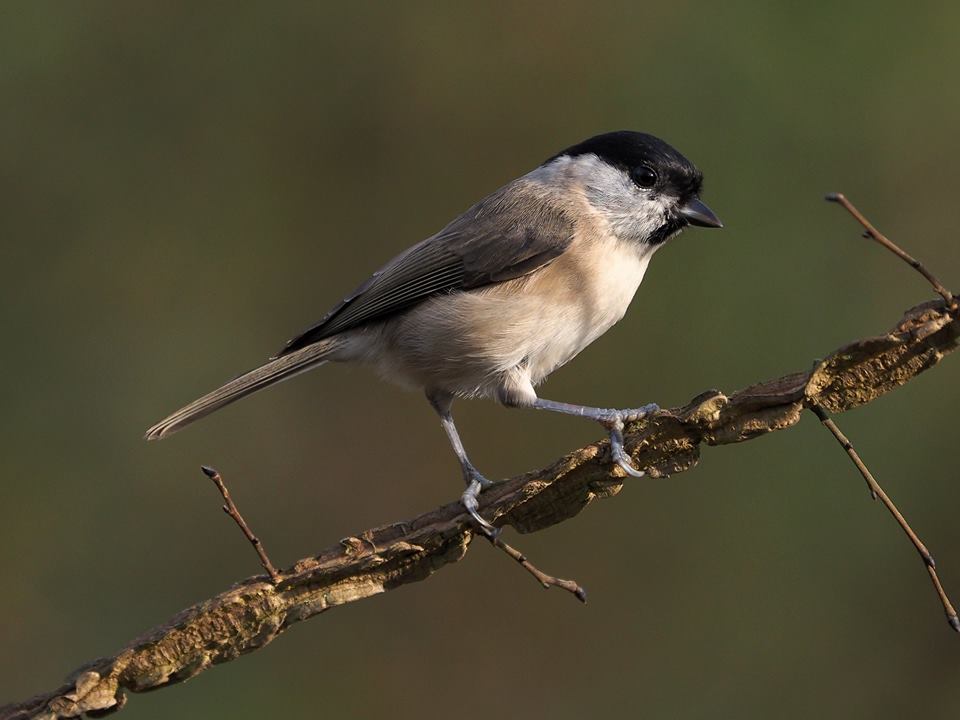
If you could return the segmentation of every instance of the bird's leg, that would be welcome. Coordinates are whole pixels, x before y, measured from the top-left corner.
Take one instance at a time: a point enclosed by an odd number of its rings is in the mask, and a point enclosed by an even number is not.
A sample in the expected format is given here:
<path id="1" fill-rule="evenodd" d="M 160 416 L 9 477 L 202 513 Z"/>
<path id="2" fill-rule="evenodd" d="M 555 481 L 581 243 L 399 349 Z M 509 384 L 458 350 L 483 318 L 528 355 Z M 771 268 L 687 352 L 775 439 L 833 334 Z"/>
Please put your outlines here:
<path id="1" fill-rule="evenodd" d="M 529 407 L 587 418 L 598 422 L 609 431 L 611 457 L 625 472 L 634 477 L 643 477 L 646 473 L 635 468 L 624 448 L 623 430 L 626 423 L 640 420 L 659 410 L 659 405 L 649 404 L 639 408 L 627 409 L 608 409 L 585 406 L 537 398 Z"/>
<path id="2" fill-rule="evenodd" d="M 455 425 L 451 412 L 452 398 L 445 395 L 439 396 L 428 393 L 428 399 L 440 417 L 441 424 L 448 438 L 461 467 L 463 477 L 467 487 L 461 497 L 462 504 L 484 533 L 491 539 L 496 538 L 500 530 L 484 519 L 478 512 L 478 497 L 480 492 L 494 483 L 481 474 L 469 460 Z"/>

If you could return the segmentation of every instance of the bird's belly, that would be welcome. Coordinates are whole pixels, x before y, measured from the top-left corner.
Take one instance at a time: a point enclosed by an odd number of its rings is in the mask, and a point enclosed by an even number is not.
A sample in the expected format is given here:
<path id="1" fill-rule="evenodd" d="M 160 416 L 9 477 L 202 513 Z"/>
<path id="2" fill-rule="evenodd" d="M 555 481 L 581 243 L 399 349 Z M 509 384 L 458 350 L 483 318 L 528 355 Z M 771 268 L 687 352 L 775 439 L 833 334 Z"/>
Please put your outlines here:
<path id="1" fill-rule="evenodd" d="M 384 323 L 378 334 L 378 352 L 370 354 L 382 376 L 405 385 L 440 390 L 462 397 L 502 396 L 505 383 L 537 384 L 576 355 L 622 318 L 642 279 L 649 258 L 630 252 L 593 253 L 585 265 L 581 258 L 565 256 L 533 275 L 480 289 L 435 297 Z"/>

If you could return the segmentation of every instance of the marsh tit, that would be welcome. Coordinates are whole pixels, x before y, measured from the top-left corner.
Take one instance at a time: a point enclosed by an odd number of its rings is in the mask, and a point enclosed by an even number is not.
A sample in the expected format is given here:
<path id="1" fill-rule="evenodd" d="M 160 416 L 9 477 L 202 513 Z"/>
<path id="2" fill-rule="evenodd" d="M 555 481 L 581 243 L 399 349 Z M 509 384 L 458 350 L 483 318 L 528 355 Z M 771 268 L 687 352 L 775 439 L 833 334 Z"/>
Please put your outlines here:
<path id="1" fill-rule="evenodd" d="M 699 199 L 703 174 L 671 145 L 646 133 L 622 131 L 598 135 L 560 152 L 526 174 L 487 196 L 432 236 L 399 254 L 333 307 L 319 322 L 293 339 L 274 358 L 182 408 L 146 431 L 146 439 L 159 439 L 240 398 L 327 362 L 355 362 L 372 366 L 383 378 L 423 391 L 438 415 L 460 464 L 466 485 L 462 504 L 487 534 L 496 531 L 478 512 L 478 493 L 492 483 L 470 463 L 451 414 L 452 401 L 459 398 L 491 398 L 509 407 L 540 409 L 589 418 L 602 424 L 609 431 L 611 457 L 627 474 L 642 477 L 623 448 L 623 425 L 659 410 L 655 404 L 619 411 L 540 399 L 534 388 L 621 319 L 638 288 L 653 254 L 687 225 L 721 228 L 719 218 Z"/>

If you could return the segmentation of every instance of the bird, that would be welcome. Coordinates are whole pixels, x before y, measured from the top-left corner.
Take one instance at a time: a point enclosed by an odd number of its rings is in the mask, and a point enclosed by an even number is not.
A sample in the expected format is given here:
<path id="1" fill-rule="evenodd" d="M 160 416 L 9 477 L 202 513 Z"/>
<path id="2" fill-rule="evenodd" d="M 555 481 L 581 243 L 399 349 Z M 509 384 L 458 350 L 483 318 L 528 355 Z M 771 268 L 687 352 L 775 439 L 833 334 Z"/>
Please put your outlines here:
<path id="1" fill-rule="evenodd" d="M 479 494 L 493 483 L 471 463 L 452 417 L 453 400 L 485 397 L 510 408 L 529 408 L 582 417 L 600 423 L 609 434 L 611 460 L 631 476 L 642 477 L 623 447 L 623 426 L 660 411 L 655 402 L 629 409 L 600 408 L 539 398 L 535 388 L 619 321 L 635 296 L 654 253 L 686 227 L 723 228 L 718 216 L 700 199 L 704 175 L 697 167 L 667 142 L 647 133 L 623 130 L 595 135 L 565 149 L 480 200 L 433 235 L 401 252 L 339 301 L 319 321 L 286 343 L 276 356 L 169 415 L 146 431 L 148 441 L 163 438 L 236 400 L 329 362 L 351 362 L 372 367 L 383 379 L 423 392 L 436 413 L 459 463 L 465 485 L 460 502 L 482 531 L 492 538 L 500 531 L 479 513 Z"/>

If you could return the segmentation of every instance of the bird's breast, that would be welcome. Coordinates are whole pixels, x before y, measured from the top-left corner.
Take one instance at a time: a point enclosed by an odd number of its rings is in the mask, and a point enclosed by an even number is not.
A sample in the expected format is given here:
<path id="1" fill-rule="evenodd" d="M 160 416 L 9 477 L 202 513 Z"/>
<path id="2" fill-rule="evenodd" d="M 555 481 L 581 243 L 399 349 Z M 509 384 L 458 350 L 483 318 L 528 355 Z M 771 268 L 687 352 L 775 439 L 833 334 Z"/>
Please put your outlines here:
<path id="1" fill-rule="evenodd" d="M 552 266 L 544 270 L 540 283 L 544 287 L 532 295 L 540 297 L 537 312 L 542 321 L 542 328 L 529 361 L 532 380 L 537 382 L 575 356 L 623 317 L 642 280 L 649 262 L 649 254 L 643 253 L 634 245 L 606 239 L 589 244 L 582 243 Z"/>
<path id="2" fill-rule="evenodd" d="M 440 389 L 461 397 L 499 396 L 506 379 L 535 384 L 571 359 L 623 317 L 643 277 L 650 257 L 633 246 L 611 240 L 576 241 L 570 249 L 551 263 L 527 276 L 473 290 L 436 296 L 383 324 L 370 335 L 368 355 L 383 375 L 407 385 Z"/>

